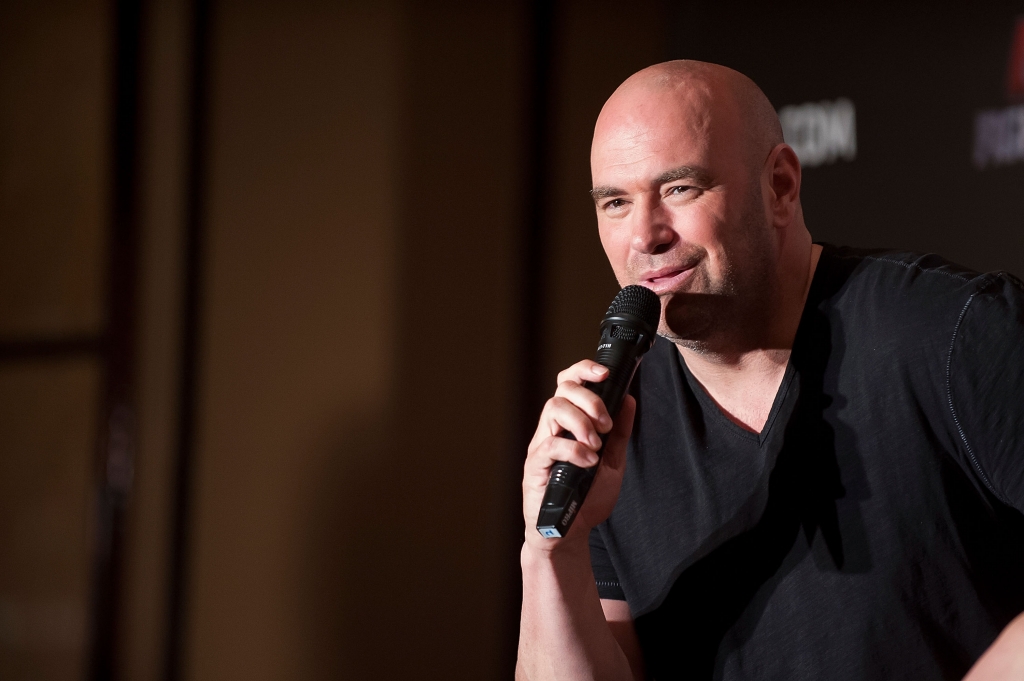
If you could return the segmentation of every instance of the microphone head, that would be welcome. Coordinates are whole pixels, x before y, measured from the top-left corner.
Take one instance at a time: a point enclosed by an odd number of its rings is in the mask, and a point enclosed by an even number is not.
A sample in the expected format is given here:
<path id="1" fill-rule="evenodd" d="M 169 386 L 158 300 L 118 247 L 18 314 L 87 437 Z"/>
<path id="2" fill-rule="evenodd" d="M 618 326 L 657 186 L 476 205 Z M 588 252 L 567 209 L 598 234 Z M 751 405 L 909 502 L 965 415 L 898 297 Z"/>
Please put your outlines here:
<path id="1" fill-rule="evenodd" d="M 652 337 L 657 332 L 661 314 L 661 305 L 659 297 L 648 288 L 638 285 L 628 285 L 620 290 L 613 300 L 605 316 L 606 319 L 626 315 L 633 317 L 645 324 L 649 328 L 645 329 Z"/>

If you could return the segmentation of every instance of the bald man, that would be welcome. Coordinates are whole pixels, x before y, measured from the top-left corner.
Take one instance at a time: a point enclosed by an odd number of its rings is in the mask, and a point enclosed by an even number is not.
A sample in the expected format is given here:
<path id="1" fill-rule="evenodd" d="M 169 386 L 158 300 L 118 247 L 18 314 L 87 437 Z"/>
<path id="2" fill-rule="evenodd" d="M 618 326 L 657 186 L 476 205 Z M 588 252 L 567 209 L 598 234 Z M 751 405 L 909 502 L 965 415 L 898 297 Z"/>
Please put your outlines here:
<path id="1" fill-rule="evenodd" d="M 586 360 L 562 371 L 530 446 L 524 472 L 523 606 L 517 679 L 952 679 L 1024 679 L 1024 598 L 1024 286 L 1011 276 L 977 274 L 932 256 L 856 251 L 812 243 L 800 206 L 801 168 L 766 97 L 749 78 L 724 67 L 681 60 L 651 67 L 632 76 L 607 101 L 596 123 L 591 160 L 600 239 L 619 283 L 647 285 L 662 298 L 661 337 L 645 359 L 615 423 L 583 382 L 604 380 L 606 370 Z M 595 482 L 569 534 L 548 540 L 534 530 L 550 467 L 557 460 L 588 467 L 598 463 L 599 433 L 609 433 Z M 576 441 L 557 436 L 565 428 Z"/>

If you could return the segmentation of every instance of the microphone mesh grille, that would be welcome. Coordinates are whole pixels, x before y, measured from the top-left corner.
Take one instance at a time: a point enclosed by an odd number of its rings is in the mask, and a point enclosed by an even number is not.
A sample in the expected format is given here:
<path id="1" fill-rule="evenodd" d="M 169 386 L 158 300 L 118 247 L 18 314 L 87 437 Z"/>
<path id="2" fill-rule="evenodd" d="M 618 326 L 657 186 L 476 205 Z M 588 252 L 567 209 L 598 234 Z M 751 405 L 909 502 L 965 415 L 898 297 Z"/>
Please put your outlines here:
<path id="1" fill-rule="evenodd" d="M 652 329 L 657 329 L 660 319 L 661 307 L 659 297 L 649 289 L 639 285 L 629 285 L 620 290 L 611 303 L 606 316 L 626 313 L 644 320 Z"/>

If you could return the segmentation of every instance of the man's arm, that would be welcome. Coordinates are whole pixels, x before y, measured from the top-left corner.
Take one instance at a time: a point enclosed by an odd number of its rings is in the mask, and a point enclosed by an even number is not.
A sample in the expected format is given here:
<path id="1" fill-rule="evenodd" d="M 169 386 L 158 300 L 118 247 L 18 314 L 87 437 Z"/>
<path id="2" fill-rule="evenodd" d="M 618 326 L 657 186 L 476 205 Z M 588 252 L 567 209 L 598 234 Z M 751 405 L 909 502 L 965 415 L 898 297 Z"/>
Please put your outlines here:
<path id="1" fill-rule="evenodd" d="M 597 680 L 634 681 L 630 662 L 613 633 L 612 626 L 606 621 L 586 552 L 588 545 L 583 541 L 584 554 L 575 550 L 546 555 L 531 552 L 529 544 L 524 545 L 522 556 L 524 588 L 519 655 L 516 677 L 519 681 L 563 680 Z"/>
<path id="2" fill-rule="evenodd" d="M 1002 632 L 996 640 L 978 660 L 965 677 L 963 681 L 1018 681 L 1024 678 L 1024 613 L 1014 619 Z"/>
<path id="3" fill-rule="evenodd" d="M 967 300 L 954 334 L 947 361 L 946 388 L 948 392 L 953 432 L 963 444 L 961 460 L 1000 501 L 1024 514 L 1024 440 L 1021 436 L 1020 424 L 1024 418 L 1024 330 L 1024 284 L 1011 275 L 997 273 L 985 277 L 985 285 Z M 967 674 L 964 681 L 991 681 L 1007 679 L 1024 679 L 1024 617 L 1022 613 L 1011 622 Z"/>
<path id="4" fill-rule="evenodd" d="M 594 362 L 584 361 L 561 373 L 557 393 L 545 406 L 525 464 L 523 486 L 526 535 L 521 557 L 523 573 L 523 599 L 519 651 L 516 678 L 521 681 L 576 680 L 634 681 L 633 666 L 612 631 L 623 631 L 621 613 L 613 613 L 619 618 L 609 625 L 598 593 L 591 566 L 588 539 L 590 529 L 608 517 L 618 495 L 625 464 L 625 454 L 636 403 L 627 396 L 613 428 L 601 399 L 582 386 L 583 381 L 597 382 L 607 377 L 607 370 Z M 534 529 L 552 463 L 566 461 L 585 467 L 595 465 L 600 442 L 597 432 L 609 432 L 601 463 L 587 498 L 566 538 L 545 539 Z M 563 429 L 571 432 L 576 440 L 559 437 Z M 625 645 L 635 656 L 638 646 Z"/>
<path id="5" fill-rule="evenodd" d="M 638 681 L 643 681 L 646 677 L 644 661 L 640 644 L 633 619 L 627 603 L 619 600 L 602 599 L 601 603 L 605 618 L 617 642 L 629 661 L 633 676 Z"/>

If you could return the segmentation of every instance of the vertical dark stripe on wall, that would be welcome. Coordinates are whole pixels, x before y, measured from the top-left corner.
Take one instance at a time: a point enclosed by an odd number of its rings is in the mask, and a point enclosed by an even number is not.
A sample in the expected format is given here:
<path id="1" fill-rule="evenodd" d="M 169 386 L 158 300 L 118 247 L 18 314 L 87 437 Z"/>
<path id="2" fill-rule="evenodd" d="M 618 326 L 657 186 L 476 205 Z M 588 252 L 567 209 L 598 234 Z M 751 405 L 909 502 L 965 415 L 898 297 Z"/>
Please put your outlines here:
<path id="1" fill-rule="evenodd" d="M 178 396 L 178 416 L 172 520 L 171 559 L 169 582 L 167 636 L 165 652 L 165 681 L 177 681 L 183 677 L 184 645 L 191 521 L 191 509 L 196 427 L 198 406 L 197 399 L 200 357 L 203 239 L 205 210 L 207 119 L 211 7 L 207 0 L 192 0 L 192 45 L 186 168 L 184 283 L 180 348 L 181 356 Z"/>
<path id="2" fill-rule="evenodd" d="M 522 346 L 525 388 L 524 395 L 524 429 L 531 431 L 545 398 L 544 379 L 540 374 L 543 351 L 544 328 L 541 322 L 544 310 L 546 234 L 549 228 L 548 219 L 550 208 L 550 175 L 551 77 L 555 24 L 555 0 L 532 0 L 532 58 L 528 110 L 529 120 L 526 188 L 530 207 L 524 227 L 523 262 L 524 267 L 522 309 Z"/>
<path id="3" fill-rule="evenodd" d="M 502 666 L 509 671 L 508 678 L 512 678 L 517 655 L 519 619 L 522 595 L 519 556 L 523 538 L 520 483 L 526 450 L 545 398 L 544 392 L 545 378 L 541 375 L 545 333 L 544 310 L 546 234 L 550 207 L 550 178 L 551 75 L 556 34 L 556 3 L 552 0 L 532 0 L 529 4 L 529 37 L 530 43 L 525 135 L 528 152 L 524 167 L 525 175 L 523 185 L 528 209 L 524 217 L 521 246 L 522 262 L 518 352 L 520 406 L 509 472 L 509 498 L 516 502 L 509 507 L 510 524 L 507 559 L 510 587 L 506 620 L 509 633 Z"/>
<path id="4" fill-rule="evenodd" d="M 116 678 L 117 643 L 121 605 L 125 508 L 131 490 L 133 477 L 135 430 L 136 293 L 137 289 L 139 190 L 139 124 L 140 34 L 144 4 L 141 0 L 118 0 L 114 6 L 114 57 L 110 233 L 107 290 L 106 329 L 104 343 L 105 374 L 101 404 L 97 459 L 97 482 L 90 638 L 89 678 L 100 681 Z"/>

